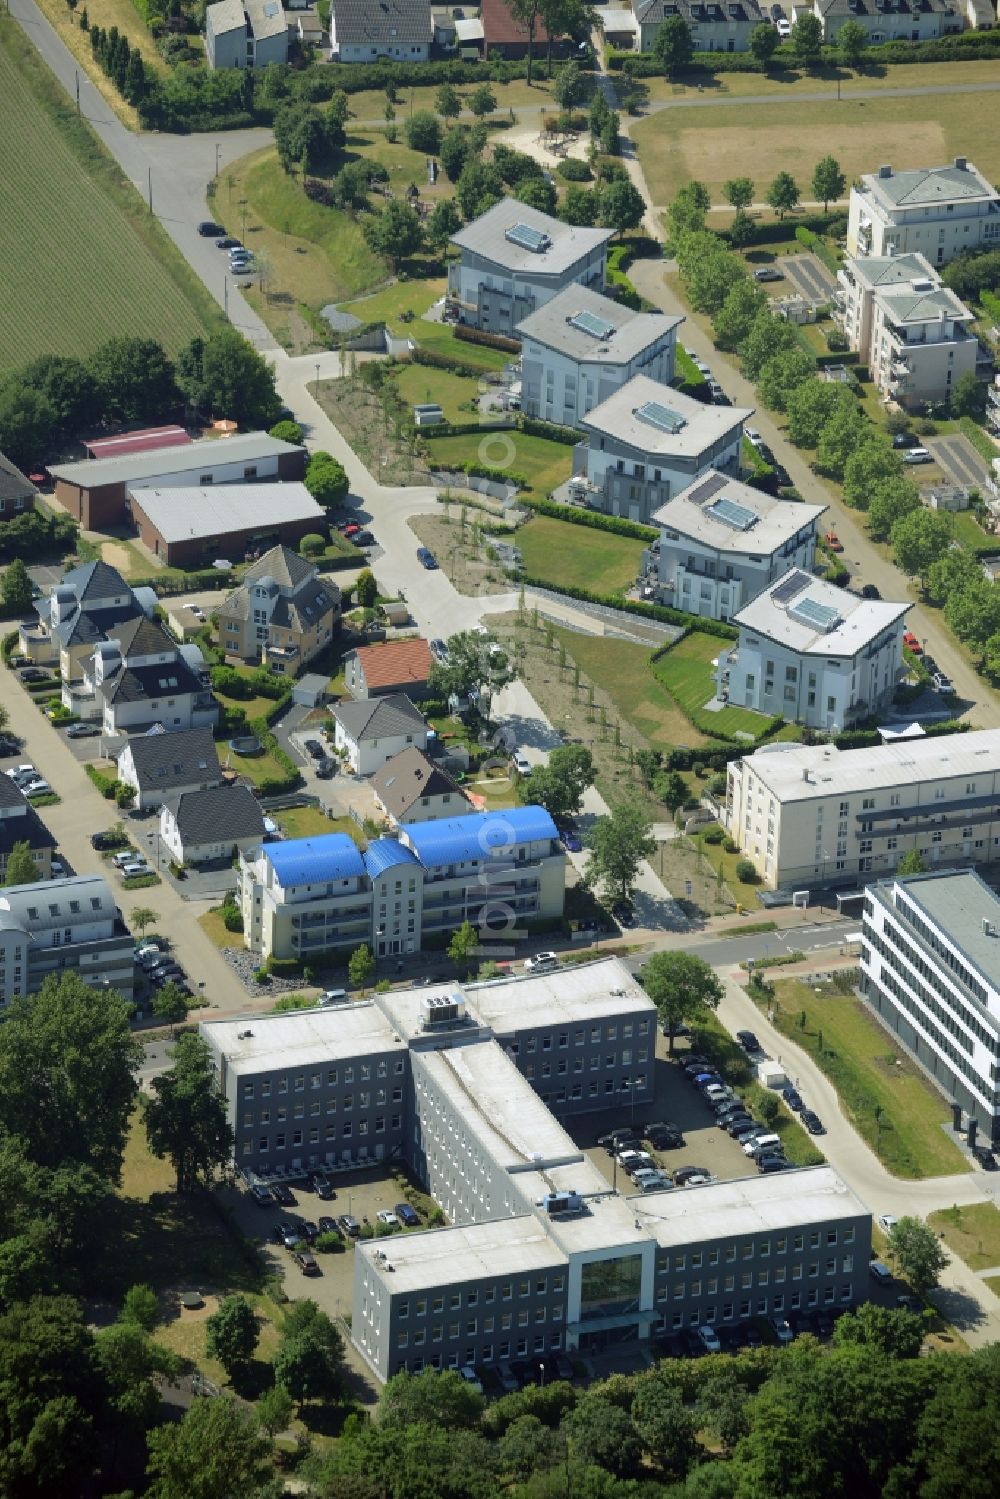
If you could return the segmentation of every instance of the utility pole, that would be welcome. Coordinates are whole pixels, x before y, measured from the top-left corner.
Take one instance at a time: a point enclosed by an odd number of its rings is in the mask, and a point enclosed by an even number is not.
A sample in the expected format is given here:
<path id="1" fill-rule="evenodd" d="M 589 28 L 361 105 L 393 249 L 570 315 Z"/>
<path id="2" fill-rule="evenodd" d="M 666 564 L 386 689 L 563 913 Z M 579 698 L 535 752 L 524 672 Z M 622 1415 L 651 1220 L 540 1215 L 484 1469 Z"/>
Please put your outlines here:
<path id="1" fill-rule="evenodd" d="M 228 279 L 224 279 L 224 316 L 227 321 L 229 320 L 228 305 Z"/>
<path id="2" fill-rule="evenodd" d="M 220 143 L 215 143 L 215 179 L 218 180 L 220 161 Z"/>
<path id="3" fill-rule="evenodd" d="M 153 214 L 152 182 L 151 165 L 148 169 L 148 204 L 150 213 Z"/>
<path id="4" fill-rule="evenodd" d="M 75 73 L 76 103 L 78 115 L 81 113 L 80 92 L 80 83 L 79 70 L 77 69 Z M 8 15 L 9 13 L 9 3 L 8 5 Z"/>

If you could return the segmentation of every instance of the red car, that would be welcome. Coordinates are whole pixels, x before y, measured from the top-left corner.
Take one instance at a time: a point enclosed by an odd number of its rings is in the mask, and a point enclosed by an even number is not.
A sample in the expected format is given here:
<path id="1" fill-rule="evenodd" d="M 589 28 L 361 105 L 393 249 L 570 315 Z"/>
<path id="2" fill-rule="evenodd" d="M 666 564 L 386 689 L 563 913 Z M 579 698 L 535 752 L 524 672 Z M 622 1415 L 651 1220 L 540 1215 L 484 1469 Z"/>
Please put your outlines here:
<path id="1" fill-rule="evenodd" d="M 362 529 L 358 524 L 352 523 L 344 527 L 342 533 L 347 539 L 359 533 Z"/>
<path id="2" fill-rule="evenodd" d="M 905 647 L 916 655 L 922 654 L 922 646 L 919 640 L 912 631 L 906 630 L 903 635 L 902 640 Z"/>

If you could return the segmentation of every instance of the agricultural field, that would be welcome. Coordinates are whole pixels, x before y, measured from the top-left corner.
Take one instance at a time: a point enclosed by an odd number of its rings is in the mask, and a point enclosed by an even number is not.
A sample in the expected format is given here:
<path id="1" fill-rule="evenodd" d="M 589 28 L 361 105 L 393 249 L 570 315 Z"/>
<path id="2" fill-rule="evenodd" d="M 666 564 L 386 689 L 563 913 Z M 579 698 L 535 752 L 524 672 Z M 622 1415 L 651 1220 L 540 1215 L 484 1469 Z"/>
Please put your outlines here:
<path id="1" fill-rule="evenodd" d="M 6 269 L 0 305 L 0 372 L 36 356 L 53 353 L 86 355 L 107 338 L 122 332 L 158 338 L 173 352 L 207 329 L 218 314 L 213 302 L 86 124 L 80 119 L 15 23 L 0 22 L 0 158 L 2 162 L 4 211 L 0 218 L 0 254 Z"/>
<path id="2" fill-rule="evenodd" d="M 982 130 L 982 121 L 995 113 L 996 95 L 990 92 L 932 95 L 926 92 L 911 98 L 874 96 L 862 99 L 798 100 L 736 103 L 691 111 L 687 109 L 661 110 L 634 124 L 631 131 L 653 202 L 665 206 L 683 184 L 693 178 L 704 182 L 715 202 L 721 202 L 723 181 L 744 174 L 755 181 L 760 199 L 779 170 L 790 171 L 806 198 L 813 167 L 832 146 L 849 181 L 887 160 L 898 170 L 949 161 L 957 155 L 968 155 L 990 181 L 1000 176 L 1000 135 Z M 993 80 L 1000 79 L 1000 64 L 994 64 Z"/>

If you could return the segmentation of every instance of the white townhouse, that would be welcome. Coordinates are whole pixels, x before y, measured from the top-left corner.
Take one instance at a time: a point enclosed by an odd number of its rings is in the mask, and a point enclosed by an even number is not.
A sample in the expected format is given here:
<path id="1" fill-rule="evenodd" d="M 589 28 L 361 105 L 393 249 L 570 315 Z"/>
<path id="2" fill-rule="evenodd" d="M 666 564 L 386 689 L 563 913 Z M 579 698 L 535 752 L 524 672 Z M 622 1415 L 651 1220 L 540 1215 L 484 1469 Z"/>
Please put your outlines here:
<path id="1" fill-rule="evenodd" d="M 49 976 L 58 977 L 70 969 L 95 990 L 113 989 L 131 1001 L 135 978 L 134 941 L 117 908 L 114 894 L 103 875 L 82 875 L 40 880 L 30 884 L 7 886 L 0 892 L 0 1020 L 12 997 L 37 992 Z"/>
<path id="2" fill-rule="evenodd" d="M 718 698 L 733 704 L 833 732 L 878 714 L 891 702 L 901 668 L 903 618 L 910 604 L 865 600 L 796 568 L 767 587 L 732 617 L 740 632 L 736 647 L 720 655 L 717 671 Z"/>
<path id="3" fill-rule="evenodd" d="M 344 700 L 336 705 L 333 711 L 336 752 L 344 757 L 352 772 L 359 776 L 371 775 L 412 746 L 421 752 L 427 748 L 428 726 L 424 717 L 404 693 L 355 701 Z"/>
<path id="4" fill-rule="evenodd" d="M 383 59 L 408 62 L 426 62 L 429 58 L 433 35 L 431 10 L 427 0 L 332 0 L 329 24 L 331 61 L 345 63 L 368 63 Z"/>
<path id="5" fill-rule="evenodd" d="M 769 584 L 792 569 L 811 570 L 815 559 L 817 521 L 827 508 L 779 499 L 712 469 L 653 513 L 651 520 L 660 527 L 658 573 L 661 601 L 685 612 L 726 621 Z"/>
<path id="6" fill-rule="evenodd" d="M 573 473 L 569 489 L 596 510 L 648 524 L 653 512 L 711 468 L 739 475 L 743 427 L 754 410 L 703 404 L 644 375 L 636 375 L 588 413 L 579 423 L 588 438 L 573 449 Z"/>
<path id="7" fill-rule="evenodd" d="M 896 171 L 889 165 L 880 166 L 877 173 L 866 174 L 851 188 L 847 240 L 847 256 L 887 256 L 917 252 L 938 268 L 963 251 L 1000 246 L 1000 192 L 964 157 L 956 157 L 952 166 Z"/>
<path id="8" fill-rule="evenodd" d="M 574 284 L 561 291 L 519 323 L 515 331 L 522 342 L 521 371 L 521 406 L 525 415 L 568 426 L 578 425 L 586 415 L 632 377 L 641 373 L 666 386 L 673 380 L 677 331 L 684 318 L 636 311 L 606 297 L 591 288 Z"/>
<path id="9" fill-rule="evenodd" d="M 926 874 L 883 881 L 866 888 L 862 925 L 860 989 L 869 1006 L 949 1099 L 958 1103 L 990 1147 L 1000 1145 L 1000 898 L 973 870 Z"/>
<path id="10" fill-rule="evenodd" d="M 834 44 L 841 28 L 848 22 L 859 24 L 865 30 L 870 46 L 895 40 L 918 41 L 934 40 L 945 34 L 963 29 L 963 22 L 958 9 L 959 0 L 953 5 L 950 0 L 813 0 L 792 6 L 795 21 L 806 15 L 815 16 L 821 23 L 824 43 Z"/>
<path id="11" fill-rule="evenodd" d="M 870 876 L 890 875 L 906 852 L 918 851 L 928 866 L 953 867 L 1000 860 L 1000 729 L 894 741 L 870 747 L 839 751 L 835 745 L 772 744 L 729 765 L 725 821 L 731 835 L 770 888 L 795 889 L 826 884 L 857 884 Z"/>
<path id="12" fill-rule="evenodd" d="M 647 53 L 653 50 L 657 33 L 664 22 L 674 16 L 680 16 L 687 24 L 691 34 L 692 47 L 695 52 L 747 52 L 753 28 L 766 20 L 763 8 L 754 0 L 633 0 L 634 24 L 638 37 L 638 50 Z"/>
<path id="13" fill-rule="evenodd" d="M 447 298 L 461 323 L 516 338 L 516 325 L 566 287 L 575 284 L 604 291 L 607 246 L 615 230 L 569 225 L 510 197 L 498 203 L 456 233 L 449 242 L 459 250 L 459 259 L 449 266 Z"/>

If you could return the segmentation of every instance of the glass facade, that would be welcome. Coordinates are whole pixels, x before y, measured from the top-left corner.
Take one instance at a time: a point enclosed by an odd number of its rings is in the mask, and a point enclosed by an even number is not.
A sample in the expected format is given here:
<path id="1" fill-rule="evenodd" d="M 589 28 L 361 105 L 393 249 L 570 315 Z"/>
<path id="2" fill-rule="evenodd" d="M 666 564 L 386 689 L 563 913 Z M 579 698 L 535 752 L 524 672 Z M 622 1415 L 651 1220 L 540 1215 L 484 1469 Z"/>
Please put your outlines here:
<path id="1" fill-rule="evenodd" d="M 582 1270 L 580 1320 L 617 1316 L 638 1309 L 641 1289 L 642 1267 L 642 1255 L 634 1254 L 627 1257 L 598 1261 L 584 1266 Z"/>

